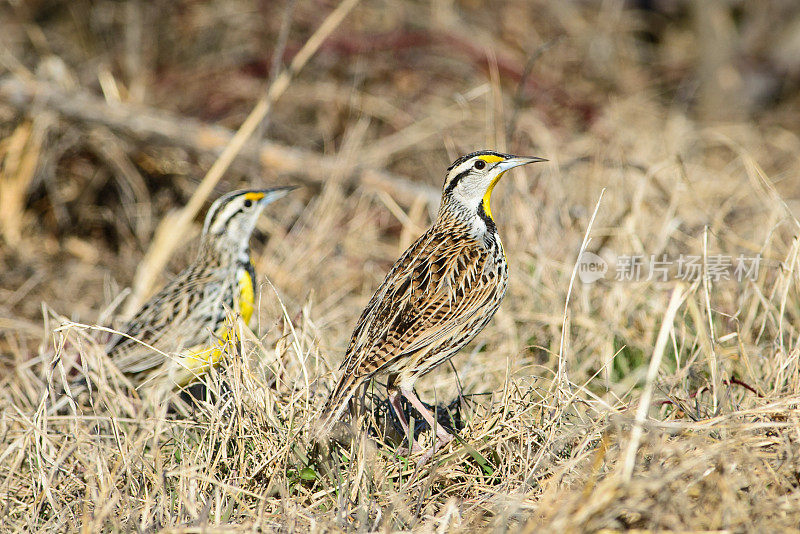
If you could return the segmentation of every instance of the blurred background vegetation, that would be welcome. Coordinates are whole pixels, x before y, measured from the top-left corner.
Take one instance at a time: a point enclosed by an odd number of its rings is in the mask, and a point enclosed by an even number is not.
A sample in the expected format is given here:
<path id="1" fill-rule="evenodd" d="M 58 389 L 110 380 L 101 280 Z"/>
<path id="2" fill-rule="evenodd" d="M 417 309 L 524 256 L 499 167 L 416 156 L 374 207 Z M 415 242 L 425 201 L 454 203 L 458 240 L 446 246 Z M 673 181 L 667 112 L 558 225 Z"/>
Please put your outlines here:
<path id="1" fill-rule="evenodd" d="M 602 140 L 606 113 L 620 99 L 648 100 L 641 114 L 674 113 L 703 125 L 735 120 L 761 128 L 782 128 L 790 145 L 800 122 L 800 5 L 791 0 L 747 1 L 614 0 L 570 2 L 435 0 L 428 2 L 363 1 L 330 38 L 276 106 L 257 134 L 270 148 L 269 154 L 251 150 L 238 159 L 217 190 L 221 193 L 239 185 L 297 181 L 311 185 L 306 200 L 331 177 L 338 176 L 349 190 L 360 187 L 397 192 L 390 183 L 375 187 L 360 169 L 387 169 L 392 176 L 428 185 L 434 197 L 445 166 L 454 155 L 484 146 L 513 151 L 528 147 L 531 127 L 519 119 L 530 117 L 556 146 L 582 132 Z M 163 213 L 185 203 L 205 171 L 280 68 L 287 64 L 336 3 L 321 1 L 66 1 L 10 1 L 0 3 L 0 133 L 3 161 L 1 314 L 34 320 L 40 315 L 40 300 L 69 302 L 75 318 L 92 319 L 108 295 L 92 289 L 105 276 L 128 286 L 136 262 L 125 256 L 143 254 Z M 624 153 L 566 154 L 559 163 L 567 168 L 580 158 L 600 156 L 631 164 Z M 580 175 L 566 174 L 564 188 L 581 189 Z M 646 137 L 661 124 L 643 119 L 639 134 Z M 93 268 L 93 274 L 72 278 L 72 268 Z M 767 170 L 782 173 L 786 166 L 779 160 Z M 283 146 L 298 150 L 281 162 Z M 405 194 L 396 200 L 406 207 L 414 200 Z M 53 260 L 44 271 L 37 264 L 46 257 Z"/>
<path id="2" fill-rule="evenodd" d="M 136 288 L 160 228 L 170 231 L 170 214 L 184 206 L 255 104 L 337 5 L 334 0 L 120 1 L 0 0 L 0 411 L 0 434 L 15 444 L 0 454 L 0 498 L 16 528 L 168 526 L 206 524 L 214 498 L 215 524 L 294 520 L 301 529 L 331 521 L 357 528 L 428 528 L 527 525 L 559 531 L 611 528 L 776 530 L 800 524 L 797 400 L 800 389 L 797 219 L 800 197 L 800 6 L 796 0 L 411 1 L 361 0 L 295 77 L 206 201 L 237 187 L 297 183 L 306 187 L 268 208 L 252 241 L 261 293 L 254 352 L 275 351 L 276 362 L 264 363 L 265 386 L 246 390 L 256 401 L 237 440 L 218 430 L 228 422 L 223 412 L 204 411 L 194 422 L 163 426 L 132 400 L 114 398 L 82 410 L 130 422 L 98 438 L 93 418 L 47 419 L 41 392 L 52 386 L 50 355 L 41 347 L 58 338 L 43 311 L 88 324 L 115 325 L 151 287 Z M 435 485 L 413 480 L 392 461 L 355 482 L 349 511 L 330 518 L 341 497 L 314 478 L 297 482 L 305 466 L 288 453 L 302 434 L 291 422 L 306 421 L 343 353 L 356 318 L 396 257 L 431 223 L 446 167 L 456 156 L 484 147 L 551 160 L 512 174 L 494 192 L 493 208 L 510 263 L 510 288 L 501 310 L 475 343 L 445 366 L 419 384 L 423 399 L 450 400 L 462 386 L 478 408 L 464 433 L 495 465 L 491 478 L 468 459 L 438 471 Z M 740 254 L 765 258 L 757 281 L 697 284 L 687 289 L 659 370 L 648 427 L 631 484 L 615 478 L 640 393 L 674 282 L 576 284 L 565 311 L 573 266 L 598 198 L 605 189 L 588 248 L 610 262 L 619 255 Z M 157 286 L 188 263 L 199 232 L 203 209 L 164 270 L 150 273 Z M 268 489 L 250 485 L 269 457 Z M 87 495 L 108 505 L 86 513 L 80 501 Z M 143 445 L 161 439 L 177 448 L 167 453 Z M 289 431 L 268 433 L 278 419 Z M 147 469 L 161 465 L 171 480 Z M 561 362 L 569 374 L 553 380 Z M 285 398 L 308 401 L 301 410 Z"/>

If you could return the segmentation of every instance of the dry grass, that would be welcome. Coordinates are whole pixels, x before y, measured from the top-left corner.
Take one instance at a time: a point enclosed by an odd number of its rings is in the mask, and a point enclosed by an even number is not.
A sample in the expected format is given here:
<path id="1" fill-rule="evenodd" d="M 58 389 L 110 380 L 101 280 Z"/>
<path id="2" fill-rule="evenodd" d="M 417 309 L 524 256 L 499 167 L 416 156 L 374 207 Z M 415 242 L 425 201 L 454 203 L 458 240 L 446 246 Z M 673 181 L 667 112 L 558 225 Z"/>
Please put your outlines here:
<path id="1" fill-rule="evenodd" d="M 243 530 L 588 531 L 638 529 L 669 531 L 776 531 L 800 526 L 800 306 L 798 244 L 800 181 L 796 55 L 786 51 L 800 13 L 792 3 L 768 2 L 756 12 L 737 4 L 715 40 L 738 39 L 723 57 L 704 58 L 696 28 L 713 19 L 676 1 L 662 13 L 636 12 L 623 2 L 388 3 L 364 0 L 294 79 L 274 107 L 263 136 L 247 145 L 213 194 L 245 184 L 306 183 L 306 189 L 270 207 L 252 243 L 261 284 L 257 324 L 227 351 L 228 364 L 208 378 L 211 395 L 194 404 L 131 395 L 120 383 L 98 347 L 96 325 L 117 325 L 134 279 L 164 275 L 138 270 L 160 221 L 187 201 L 225 143 L 265 92 L 272 43 L 279 33 L 284 3 L 235 2 L 162 4 L 163 13 L 144 1 L 2 5 L 0 20 L 0 236 L 0 530 L 120 530 L 185 532 Z M 422 398 L 445 404 L 463 390 L 464 438 L 420 471 L 391 445 L 360 438 L 324 454 L 310 445 L 310 429 L 359 312 L 398 254 L 429 224 L 445 167 L 454 156 L 481 146 L 547 157 L 551 162 L 510 175 L 496 190 L 493 208 L 511 265 L 509 294 L 491 325 L 452 362 L 418 384 Z M 613 260 L 620 255 L 760 255 L 765 259 L 755 280 L 614 282 Z M 295 55 L 335 6 L 331 2 L 296 2 L 286 52 Z M 574 264 L 588 230 L 588 249 L 613 263 L 607 280 L 587 285 L 574 278 Z M 61 394 L 65 378 L 78 359 L 101 375 L 94 396 Z M 2 90 L 8 79 L 61 91 L 55 100 L 15 100 Z M 738 68 L 723 93 L 696 88 L 713 68 Z M 173 274 L 191 257 L 195 223 L 166 267 Z M 761 57 L 760 88 L 781 82 L 768 98 L 754 92 L 747 60 Z M 143 119 L 161 114 L 183 121 L 177 132 L 163 125 Z"/>

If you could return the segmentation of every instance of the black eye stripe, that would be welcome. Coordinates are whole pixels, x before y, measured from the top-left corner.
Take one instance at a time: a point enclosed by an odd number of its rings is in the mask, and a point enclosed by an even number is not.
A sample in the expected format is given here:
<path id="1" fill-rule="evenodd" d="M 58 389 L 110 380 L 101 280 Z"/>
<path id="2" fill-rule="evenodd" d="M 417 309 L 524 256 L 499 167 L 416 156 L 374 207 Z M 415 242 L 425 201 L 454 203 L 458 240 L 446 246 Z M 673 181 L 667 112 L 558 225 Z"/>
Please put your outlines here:
<path id="1" fill-rule="evenodd" d="M 239 208 L 225 219 L 222 228 L 227 228 L 228 224 L 235 218 L 240 214 L 243 213 L 243 209 Z M 221 214 L 215 212 L 214 219 L 218 218 Z M 211 226 L 217 224 L 216 220 L 213 220 Z"/>
<path id="2" fill-rule="evenodd" d="M 454 177 L 447 186 L 444 193 L 450 193 L 457 185 L 461 179 L 468 175 L 471 171 L 471 169 L 466 169 L 468 170 L 463 171 Z"/>
<path id="3" fill-rule="evenodd" d="M 239 214 L 243 213 L 243 209 L 241 208 L 239 208 L 239 209 L 229 216 L 226 222 L 226 225 L 232 220 L 238 216 Z"/>

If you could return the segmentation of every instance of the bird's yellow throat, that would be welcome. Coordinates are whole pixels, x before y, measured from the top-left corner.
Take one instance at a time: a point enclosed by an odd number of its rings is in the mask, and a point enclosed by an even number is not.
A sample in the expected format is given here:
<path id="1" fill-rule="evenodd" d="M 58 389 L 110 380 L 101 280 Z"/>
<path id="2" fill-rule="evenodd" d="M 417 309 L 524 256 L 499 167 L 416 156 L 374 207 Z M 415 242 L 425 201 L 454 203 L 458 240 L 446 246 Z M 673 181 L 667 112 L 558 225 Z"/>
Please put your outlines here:
<path id="1" fill-rule="evenodd" d="M 490 204 L 491 196 L 493 189 L 502 176 L 504 175 L 506 171 L 503 171 L 494 178 L 490 184 L 482 200 L 483 206 L 484 211 L 489 218 L 493 220 Z"/>
<path id="2" fill-rule="evenodd" d="M 247 271 L 241 273 L 238 285 L 239 285 L 239 307 L 242 318 L 245 324 L 249 324 L 251 318 L 253 314 L 255 301 L 255 297 L 253 289 L 253 281 L 250 275 Z"/>
<path id="3" fill-rule="evenodd" d="M 496 184 L 505 172 L 504 171 L 494 178 L 490 184 L 482 200 L 484 211 L 489 218 L 493 220 L 490 206 L 491 194 Z M 489 163 L 497 163 L 505 160 L 504 158 L 494 155 L 483 155 L 478 158 Z"/>

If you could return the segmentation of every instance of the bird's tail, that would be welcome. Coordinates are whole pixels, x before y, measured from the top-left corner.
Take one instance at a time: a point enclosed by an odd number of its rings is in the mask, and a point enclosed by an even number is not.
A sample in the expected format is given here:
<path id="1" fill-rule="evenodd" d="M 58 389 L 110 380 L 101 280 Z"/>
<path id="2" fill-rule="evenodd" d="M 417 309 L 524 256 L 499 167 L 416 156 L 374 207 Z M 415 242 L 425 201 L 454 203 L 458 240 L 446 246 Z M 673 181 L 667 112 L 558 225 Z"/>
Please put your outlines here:
<path id="1" fill-rule="evenodd" d="M 320 413 L 321 419 L 315 433 L 317 439 L 325 439 L 329 437 L 336 424 L 340 421 L 357 391 L 360 386 L 360 382 L 346 375 L 341 377 L 333 391 L 329 395 Z"/>

